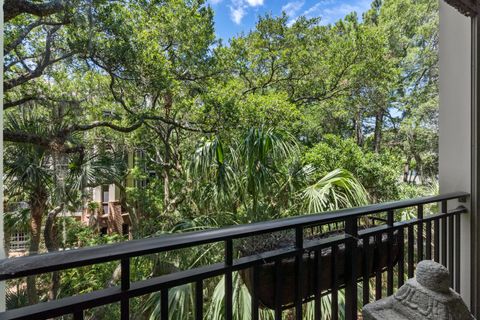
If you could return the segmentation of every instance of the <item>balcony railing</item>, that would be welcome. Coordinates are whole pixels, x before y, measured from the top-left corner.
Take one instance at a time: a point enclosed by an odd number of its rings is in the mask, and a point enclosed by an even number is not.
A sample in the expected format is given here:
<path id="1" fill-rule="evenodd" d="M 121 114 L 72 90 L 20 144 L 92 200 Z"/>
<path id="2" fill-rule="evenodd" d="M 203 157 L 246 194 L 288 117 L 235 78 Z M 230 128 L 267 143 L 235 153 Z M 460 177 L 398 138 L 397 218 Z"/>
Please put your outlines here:
<path id="1" fill-rule="evenodd" d="M 338 293 L 343 290 L 345 297 L 344 309 L 345 319 L 356 319 L 360 305 L 382 298 L 383 288 L 388 296 L 394 292 L 394 288 L 402 285 L 406 277 L 413 277 L 415 264 L 422 259 L 435 259 L 450 269 L 452 286 L 456 291 L 460 291 L 460 214 L 468 211 L 462 205 L 448 211 L 448 200 L 466 201 L 467 193 L 458 192 L 443 195 L 367 206 L 320 214 L 316 214 L 197 232 L 185 233 L 113 244 L 4 260 L 0 261 L 0 281 L 119 260 L 121 264 L 121 285 L 78 295 L 6 311 L 0 314 L 0 319 L 46 319 L 71 314 L 75 320 L 83 319 L 86 310 L 105 305 L 120 302 L 121 319 L 129 319 L 129 299 L 155 292 L 160 292 L 161 320 L 167 320 L 169 313 L 169 289 L 184 284 L 196 284 L 194 319 L 204 319 L 204 281 L 215 276 L 225 276 L 225 319 L 232 319 L 233 301 L 233 291 L 232 274 L 239 271 L 251 293 L 251 319 L 259 319 L 259 308 L 267 306 L 274 310 L 276 319 L 281 319 L 285 309 L 291 309 L 297 319 L 302 319 L 303 303 L 314 301 L 316 319 L 320 319 L 322 312 L 321 296 L 330 293 L 332 318 L 336 320 L 338 313 Z M 224 261 L 139 281 L 130 281 L 130 262 L 132 258 L 213 243 L 224 243 Z M 239 255 L 233 242 L 280 232 L 290 232 L 293 241 L 291 246 L 245 256 Z M 396 211 L 407 209 L 416 213 L 412 219 L 395 221 Z M 432 210 L 441 213 L 430 214 L 424 213 L 425 206 L 440 203 L 439 207 Z M 282 291 L 282 286 L 288 285 L 288 277 L 293 278 L 293 292 Z M 370 299 L 370 279 L 374 279 L 375 296 Z M 330 230 L 333 225 L 338 226 L 334 233 Z M 261 288 L 271 285 L 267 293 Z M 324 234 L 319 237 L 312 236 L 316 233 Z M 287 261 L 294 267 L 289 269 Z"/>

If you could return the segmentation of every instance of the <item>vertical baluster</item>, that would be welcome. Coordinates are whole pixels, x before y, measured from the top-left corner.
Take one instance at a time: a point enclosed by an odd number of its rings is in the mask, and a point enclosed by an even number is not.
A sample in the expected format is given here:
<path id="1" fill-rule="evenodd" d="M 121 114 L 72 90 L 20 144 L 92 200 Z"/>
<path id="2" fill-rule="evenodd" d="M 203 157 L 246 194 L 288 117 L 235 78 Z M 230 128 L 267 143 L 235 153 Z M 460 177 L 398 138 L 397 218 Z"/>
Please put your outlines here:
<path id="1" fill-rule="evenodd" d="M 460 226 L 461 228 L 460 214 L 455 215 L 455 266 L 454 270 L 455 276 L 455 291 L 459 293 L 461 292 L 460 283 L 460 253 L 461 255 L 460 248 L 460 241 L 461 233 Z"/>
<path id="2" fill-rule="evenodd" d="M 375 300 L 378 300 L 382 298 L 382 272 L 381 265 L 377 264 L 375 272 Z M 379 233 L 375 235 L 375 245 L 377 249 L 378 255 L 377 253 L 374 257 L 378 262 L 381 257 L 382 251 L 381 253 L 382 239 L 382 233 Z"/>
<path id="3" fill-rule="evenodd" d="M 408 225 L 408 235 L 407 256 L 407 267 L 408 265 L 407 272 L 408 278 L 412 278 L 414 275 L 414 230 L 413 225 Z"/>
<path id="4" fill-rule="evenodd" d="M 130 286 L 130 259 L 128 258 L 124 258 L 122 259 L 121 260 L 121 288 L 122 292 L 125 291 L 129 290 Z M 129 299 L 127 295 L 122 293 L 122 297 L 120 302 L 121 316 L 121 320 L 128 320 L 129 318 Z"/>
<path id="5" fill-rule="evenodd" d="M 83 310 L 78 310 L 73 313 L 73 319 L 76 320 L 82 320 L 84 319 L 84 315 Z"/>
<path id="6" fill-rule="evenodd" d="M 321 248 L 316 251 L 315 252 L 315 267 L 316 265 L 315 271 L 316 269 L 315 277 L 316 281 L 315 290 L 315 320 L 321 320 L 322 316 L 321 296 L 322 276 L 322 267 L 321 262 L 322 250 Z"/>
<path id="7" fill-rule="evenodd" d="M 450 286 L 454 288 L 454 217 L 452 214 L 448 219 L 448 267 L 450 274 Z"/>
<path id="8" fill-rule="evenodd" d="M 363 280 L 362 287 L 363 295 L 362 293 L 363 301 L 363 305 L 365 305 L 369 303 L 369 294 L 370 290 L 369 283 L 371 272 L 371 253 L 370 238 L 371 237 L 367 236 L 363 238 L 363 274 L 362 276 Z"/>
<path id="9" fill-rule="evenodd" d="M 196 282 L 195 295 L 195 320 L 203 320 L 203 280 L 199 280 Z"/>
<path id="10" fill-rule="evenodd" d="M 233 299 L 232 276 L 232 272 L 230 267 L 225 274 L 225 312 L 226 320 L 231 320 L 233 316 L 233 304 L 232 297 Z M 233 263 L 233 240 L 229 239 L 225 241 L 225 266 L 231 267 Z"/>
<path id="11" fill-rule="evenodd" d="M 445 217 L 441 219 L 441 257 L 440 255 L 441 260 L 441 264 L 445 266 L 446 267 L 448 267 L 447 262 L 447 221 L 446 217 Z M 442 201 L 441 204 L 441 212 L 443 213 L 447 213 L 447 201 Z"/>
<path id="12" fill-rule="evenodd" d="M 357 218 L 349 218 L 346 222 L 345 229 L 346 233 L 352 237 L 347 240 L 345 254 L 346 252 L 345 267 L 346 284 L 345 293 L 345 320 L 357 319 L 357 307 L 358 303 L 357 286 L 357 276 L 359 273 L 357 269 L 358 265 L 358 227 Z"/>
<path id="13" fill-rule="evenodd" d="M 251 297 L 252 301 L 251 302 L 252 320 L 258 320 L 259 318 L 259 305 L 258 296 L 259 276 L 259 268 L 256 264 L 253 268 L 253 291 Z"/>
<path id="14" fill-rule="evenodd" d="M 417 208 L 417 218 L 418 222 L 417 227 L 417 262 L 419 262 L 423 260 L 423 223 L 424 209 L 423 205 L 419 205 Z"/>
<path id="15" fill-rule="evenodd" d="M 432 232 L 431 227 L 432 229 L 431 222 L 430 220 L 426 222 L 426 258 L 427 260 L 431 260 L 432 258 Z"/>
<path id="16" fill-rule="evenodd" d="M 331 313 L 332 311 L 331 318 L 333 320 L 337 320 L 338 318 L 338 277 L 337 266 L 338 262 L 337 255 L 337 249 L 338 249 L 337 245 L 333 245 L 331 249 L 332 261 L 332 282 L 331 303 Z"/>
<path id="17" fill-rule="evenodd" d="M 439 262 L 440 262 L 440 247 L 439 243 L 440 243 L 439 239 L 440 229 L 439 223 L 439 219 L 435 219 L 434 222 L 434 261 Z"/>
<path id="18" fill-rule="evenodd" d="M 404 283 L 404 267 L 405 261 L 404 257 L 405 251 L 404 229 L 403 227 L 399 229 L 399 249 L 398 270 L 398 288 L 402 286 Z"/>
<path id="19" fill-rule="evenodd" d="M 165 288 L 161 290 L 161 299 L 160 303 L 161 311 L 160 309 L 161 316 L 161 320 L 168 320 L 169 316 L 169 312 L 168 295 L 168 288 Z"/>
<path id="20" fill-rule="evenodd" d="M 394 211 L 390 209 L 387 213 L 387 225 L 389 229 L 388 228 L 387 237 L 387 249 L 388 247 L 387 254 L 387 295 L 392 295 L 393 293 L 393 258 L 392 254 L 393 250 L 393 229 L 392 229 L 394 225 Z"/>
<path id="21" fill-rule="evenodd" d="M 281 262 L 282 261 L 279 260 L 275 261 L 275 314 L 275 320 L 282 320 L 282 307 L 281 303 L 282 283 L 281 266 Z"/>
<path id="22" fill-rule="evenodd" d="M 302 319 L 303 317 L 302 303 L 303 279 L 303 227 L 298 227 L 295 229 L 296 239 L 295 245 L 298 252 L 296 258 L 296 274 L 295 295 L 295 311 L 296 319 Z"/>

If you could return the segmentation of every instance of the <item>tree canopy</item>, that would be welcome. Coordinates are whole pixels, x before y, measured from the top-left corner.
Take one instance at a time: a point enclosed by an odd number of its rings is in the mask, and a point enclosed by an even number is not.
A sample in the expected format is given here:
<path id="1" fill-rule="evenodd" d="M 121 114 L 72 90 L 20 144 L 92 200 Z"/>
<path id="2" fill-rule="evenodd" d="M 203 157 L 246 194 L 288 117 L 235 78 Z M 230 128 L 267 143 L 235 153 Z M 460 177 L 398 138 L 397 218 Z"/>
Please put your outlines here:
<path id="1" fill-rule="evenodd" d="M 300 17 L 292 23 L 286 14 L 261 16 L 252 30 L 225 41 L 215 36 L 214 11 L 206 0 L 92 0 L 48 1 L 6 0 L 4 4 L 5 20 L 4 51 L 4 89 L 5 191 L 7 202 L 24 201 L 29 204 L 29 214 L 11 215 L 28 222 L 8 224 L 28 226 L 31 239 L 30 254 L 41 251 L 44 243 L 48 251 L 56 250 L 61 245 L 96 244 L 120 239 L 98 237 L 95 231 L 72 223 L 72 232 L 61 241 L 58 236 L 59 211 L 91 206 L 91 188 L 103 184 L 115 184 L 122 192 L 122 204 L 130 214 L 134 239 L 156 234 L 264 220 L 399 199 L 432 190 L 438 171 L 438 2 L 433 0 L 374 0 L 369 10 L 361 16 L 354 12 L 331 24 L 324 24 L 321 17 Z M 30 277 L 27 290 L 31 303 L 36 295 L 34 279 Z M 79 275 L 72 272 L 61 280 L 66 283 L 77 282 Z M 115 265 L 101 271 L 107 282 L 115 269 Z M 56 288 L 50 288 L 50 297 L 63 294 Z M 171 267 L 181 268 L 187 260 L 176 261 Z M 129 163 L 129 156 L 139 152 L 142 156 Z M 145 269 L 158 267 L 157 262 L 151 260 Z M 155 315 L 154 300 L 148 311 Z M 129 179 L 146 183 L 131 185 Z M 87 286 L 99 286 L 92 279 Z"/>

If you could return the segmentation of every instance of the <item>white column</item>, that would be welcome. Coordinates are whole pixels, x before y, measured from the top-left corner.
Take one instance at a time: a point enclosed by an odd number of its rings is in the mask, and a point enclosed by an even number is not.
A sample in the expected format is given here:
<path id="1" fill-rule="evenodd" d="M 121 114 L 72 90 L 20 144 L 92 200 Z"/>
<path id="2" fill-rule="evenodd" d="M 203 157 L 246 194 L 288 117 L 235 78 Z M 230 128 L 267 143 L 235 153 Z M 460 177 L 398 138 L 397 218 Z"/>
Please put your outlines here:
<path id="1" fill-rule="evenodd" d="M 114 184 L 110 184 L 109 187 L 109 200 L 107 201 L 112 202 L 119 201 L 120 199 L 119 195 L 120 191 L 118 187 Z"/>
<path id="2" fill-rule="evenodd" d="M 439 164 L 440 192 L 444 193 L 456 191 L 462 191 L 471 192 L 471 181 L 472 172 L 471 157 L 472 153 L 471 110 L 471 23 L 470 19 L 463 16 L 442 0 L 440 0 L 440 40 L 439 44 L 440 56 L 440 88 L 439 139 Z M 461 217 L 461 269 L 460 276 L 462 297 L 469 304 L 471 295 L 470 266 L 470 213 Z M 457 206 L 453 202 L 451 206 Z"/>
<path id="3" fill-rule="evenodd" d="M 102 188 L 101 186 L 96 186 L 98 187 L 94 187 L 92 193 L 93 191 L 93 201 L 95 202 L 99 202 L 101 203 L 103 201 Z"/>
<path id="4" fill-rule="evenodd" d="M 0 259 L 5 258 L 4 243 L 4 227 L 3 216 L 4 212 L 3 203 L 3 134 L 0 134 L 0 176 L 2 181 L 0 181 L 0 202 L 1 200 L 0 209 Z M 5 310 L 5 286 L 4 282 L 0 282 L 0 312 Z M 0 86 L 1 107 L 0 118 L 0 129 L 3 133 L 3 86 Z M 3 0 L 0 0 L 0 13 L 1 19 L 0 21 L 2 36 L 3 34 Z M 1 56 L 1 61 L 0 65 L 2 84 L 3 82 L 3 49 L 2 49 L 0 54 Z M 3 48 L 3 40 L 3 36 L 0 39 L 0 47 Z"/>

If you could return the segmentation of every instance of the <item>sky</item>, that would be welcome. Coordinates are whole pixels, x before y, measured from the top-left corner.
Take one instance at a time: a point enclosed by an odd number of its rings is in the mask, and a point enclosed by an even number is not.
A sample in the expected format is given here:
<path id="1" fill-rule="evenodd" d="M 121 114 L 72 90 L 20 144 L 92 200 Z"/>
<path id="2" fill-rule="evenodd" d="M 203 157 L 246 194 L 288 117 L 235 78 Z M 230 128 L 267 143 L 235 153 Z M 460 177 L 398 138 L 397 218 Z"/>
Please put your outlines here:
<path id="1" fill-rule="evenodd" d="M 351 12 L 356 11 L 359 15 L 369 9 L 372 0 L 207 0 L 215 11 L 215 28 L 217 36 L 225 42 L 232 37 L 242 32 L 247 33 L 254 27 L 258 17 L 267 14 L 278 16 L 283 10 L 287 13 L 290 23 L 294 22 L 296 18 L 303 15 L 307 17 L 321 17 L 321 24 L 331 24 Z"/>

